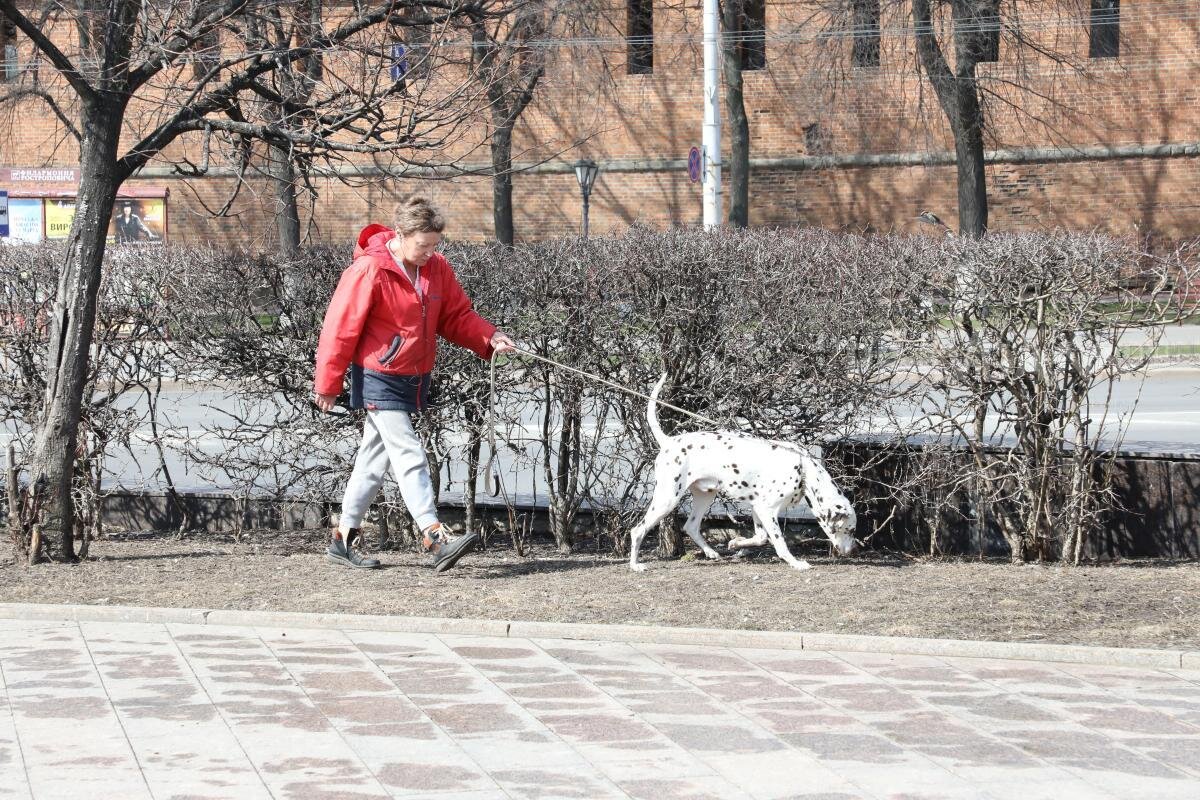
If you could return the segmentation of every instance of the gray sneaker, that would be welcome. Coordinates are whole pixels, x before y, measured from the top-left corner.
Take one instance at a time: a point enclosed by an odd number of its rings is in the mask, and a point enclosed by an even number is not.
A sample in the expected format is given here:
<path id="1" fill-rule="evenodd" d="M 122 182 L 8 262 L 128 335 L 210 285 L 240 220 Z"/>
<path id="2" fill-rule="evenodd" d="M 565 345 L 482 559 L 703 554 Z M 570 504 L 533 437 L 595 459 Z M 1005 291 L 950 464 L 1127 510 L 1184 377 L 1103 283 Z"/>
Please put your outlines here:
<path id="1" fill-rule="evenodd" d="M 366 569 L 378 568 L 381 562 L 376 559 L 365 557 L 355 550 L 354 545 L 356 540 L 361 544 L 362 538 L 360 529 L 354 527 L 344 538 L 338 528 L 333 531 L 332 540 L 327 550 L 327 558 L 331 561 L 355 568 Z"/>
<path id="2" fill-rule="evenodd" d="M 430 531 L 425 532 L 422 543 L 425 550 L 431 554 L 432 562 L 435 572 L 440 573 L 453 567 L 459 559 L 475 547 L 480 538 L 478 533 L 472 532 L 461 535 L 453 535 L 448 533 L 446 528 L 439 523 L 436 527 Z"/>

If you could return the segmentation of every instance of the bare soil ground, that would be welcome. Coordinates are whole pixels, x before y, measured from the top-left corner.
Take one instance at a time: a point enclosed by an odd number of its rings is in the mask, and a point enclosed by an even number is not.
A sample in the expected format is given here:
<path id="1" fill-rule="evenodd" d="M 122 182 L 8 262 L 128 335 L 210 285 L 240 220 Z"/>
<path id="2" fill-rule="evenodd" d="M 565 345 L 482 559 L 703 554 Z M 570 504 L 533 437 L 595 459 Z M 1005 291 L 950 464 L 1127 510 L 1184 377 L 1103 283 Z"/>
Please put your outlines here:
<path id="1" fill-rule="evenodd" d="M 329 612 L 801 631 L 1008 641 L 1033 641 L 1131 647 L 1200 649 L 1200 563 L 1133 562 L 1100 566 L 1027 565 L 869 553 L 841 559 L 808 555 L 814 569 L 799 573 L 765 552 L 748 558 L 710 562 L 691 553 L 682 560 L 661 560 L 644 551 L 649 570 L 637 575 L 615 556 L 581 553 L 565 556 L 546 544 L 537 544 L 526 558 L 501 545 L 468 555 L 454 570 L 435 576 L 424 554 L 405 551 L 382 552 L 383 569 L 362 572 L 330 563 L 323 557 L 326 531 L 253 532 L 241 542 L 215 533 L 181 541 L 166 536 L 120 535 L 92 543 L 91 557 L 80 565 L 15 566 L 10 557 L 0 560 L 0 601 Z"/>

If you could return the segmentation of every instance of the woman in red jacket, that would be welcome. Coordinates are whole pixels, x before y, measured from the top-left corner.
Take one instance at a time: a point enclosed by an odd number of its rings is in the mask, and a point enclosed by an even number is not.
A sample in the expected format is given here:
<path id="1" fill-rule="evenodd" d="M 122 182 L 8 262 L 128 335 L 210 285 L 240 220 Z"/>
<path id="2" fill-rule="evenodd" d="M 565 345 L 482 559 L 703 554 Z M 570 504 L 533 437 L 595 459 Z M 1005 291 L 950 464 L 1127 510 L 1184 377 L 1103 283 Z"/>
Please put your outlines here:
<path id="1" fill-rule="evenodd" d="M 438 335 L 471 350 L 484 359 L 513 348 L 512 340 L 475 312 L 446 259 L 438 251 L 446 221 L 426 198 L 412 197 L 397 207 L 395 231 L 373 223 L 360 232 L 352 264 L 343 272 L 324 319 L 316 359 L 315 390 L 317 406 L 328 413 L 343 387 L 346 370 L 350 368 L 351 408 L 366 408 L 363 437 L 344 496 L 340 519 L 326 554 L 333 561 L 357 568 L 379 567 L 379 561 L 362 556 L 354 547 L 361 539 L 360 524 L 379 490 L 389 467 L 394 471 L 404 501 L 423 533 L 423 545 L 432 555 L 436 572 L 451 568 L 479 540 L 476 531 L 455 537 L 439 522 L 426 457 L 410 415 L 427 407 Z"/>

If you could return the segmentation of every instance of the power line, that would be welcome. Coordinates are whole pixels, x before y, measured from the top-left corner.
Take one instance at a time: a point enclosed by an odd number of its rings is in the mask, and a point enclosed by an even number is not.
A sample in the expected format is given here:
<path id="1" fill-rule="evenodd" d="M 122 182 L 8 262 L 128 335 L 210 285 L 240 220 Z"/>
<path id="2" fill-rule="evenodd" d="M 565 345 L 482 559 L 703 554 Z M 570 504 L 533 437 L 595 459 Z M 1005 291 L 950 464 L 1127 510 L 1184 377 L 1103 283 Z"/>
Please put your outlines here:
<path id="1" fill-rule="evenodd" d="M 1061 29 L 1087 30 L 1092 26 L 1134 26 L 1157 22 L 1182 22 L 1200 20 L 1200 9 L 1174 2 L 1175 9 L 1137 7 L 1121 11 L 1119 16 L 1094 18 L 1061 14 L 1027 15 L 1001 14 L 992 19 L 984 18 L 974 23 L 934 22 L 934 31 L 953 28 L 958 31 L 988 33 L 997 32 L 1010 36 Z M 721 33 L 722 41 L 743 44 L 750 43 L 805 44 L 857 38 L 906 39 L 916 35 L 915 25 L 857 27 L 847 26 L 829 27 L 813 30 L 808 26 L 791 30 L 768 29 L 761 31 Z M 702 46 L 704 36 L 698 31 L 643 37 L 611 36 L 540 37 L 513 42 L 500 42 L 501 46 L 535 49 L 618 47 L 642 43 L 657 46 L 685 45 Z M 444 39 L 440 41 L 418 43 L 433 49 L 473 49 L 476 45 L 470 40 Z M 325 58 L 341 49 L 354 47 L 356 43 L 345 42 L 332 49 L 319 51 Z M 268 55 L 277 51 L 265 48 L 256 54 Z"/>
<path id="2" fill-rule="evenodd" d="M 1200 56 L 1187 54 L 1177 48 L 1175 53 L 1165 56 L 1127 54 L 1117 59 L 1085 59 L 1080 55 L 1076 63 L 1055 64 L 1043 69 L 1031 69 L 1026 64 L 1036 64 L 1038 56 L 1024 63 L 1005 60 L 981 63 L 976 79 L 982 84 L 1024 81 L 1037 78 L 1073 78 L 1091 80 L 1200 66 Z M 801 43 L 853 37 L 867 32 L 874 34 L 876 29 L 857 28 L 822 31 L 766 31 L 761 41 L 778 43 Z M 914 77 L 912 66 L 899 69 L 892 59 L 885 59 L 892 67 L 849 67 L 836 79 L 839 84 L 877 83 L 896 77 Z M 532 46 L 568 50 L 595 49 L 604 45 L 625 46 L 630 40 L 625 37 L 574 37 L 533 40 Z M 1200 20 L 1200 9 L 1185 9 L 1176 4 L 1175 10 L 1163 8 L 1128 11 L 1120 19 L 1126 23 Z M 376 43 L 320 52 L 322 58 L 331 62 L 378 59 L 387 64 L 389 56 L 375 52 Z M 1021 18 L 1016 28 L 1022 31 L 1085 27 L 1089 20 L 1057 14 L 1033 18 L 1045 20 L 1037 25 Z M 694 35 L 679 34 L 655 38 L 655 45 L 684 44 L 699 44 L 703 38 Z M 471 48 L 473 43 L 452 41 L 430 44 L 431 50 L 447 48 Z M 245 51 L 237 54 L 239 61 L 258 56 L 270 56 L 273 50 Z M 33 72 L 46 63 L 40 59 L 15 65 L 24 71 Z M 912 26 L 878 29 L 882 37 L 898 32 L 913 34 Z M 751 35 L 732 34 L 743 43 L 760 41 Z M 181 70 L 193 61 L 191 57 L 176 62 Z M 913 57 L 911 51 L 905 50 L 905 61 L 911 65 Z M 182 104 L 162 103 L 162 107 L 181 108 Z M 787 62 L 777 55 L 772 65 Z M 89 65 L 80 59 L 78 66 L 86 70 Z M 211 58 L 211 54 L 197 54 L 196 58 Z M 837 65 L 830 62 L 828 69 L 836 69 Z M 171 82 L 170 88 L 180 88 L 177 83 Z M 168 78 L 173 73 L 167 72 L 162 76 Z M 802 73 L 794 73 L 802 81 Z"/>
<path id="3" fill-rule="evenodd" d="M 1151 22 L 1200 20 L 1200 10 L 1181 7 L 1178 11 L 1156 10 L 1122 12 L 1119 17 L 1096 19 L 1055 14 L 1028 17 L 1022 16 L 1001 15 L 997 20 L 983 20 L 977 23 L 935 24 L 934 30 L 953 28 L 960 31 L 988 33 L 997 31 L 1021 34 L 1059 29 L 1087 30 L 1094 24 L 1105 26 L 1116 24 L 1132 25 Z M 845 26 L 823 28 L 815 31 L 806 29 L 721 33 L 722 40 L 744 43 L 764 42 L 791 43 L 825 42 L 831 40 L 876 37 L 883 39 L 909 38 L 916 34 L 916 27 L 911 25 L 859 27 Z M 605 37 L 541 37 L 520 42 L 521 46 L 537 48 L 617 46 L 649 42 L 655 45 L 702 45 L 703 37 L 698 32 L 636 37 L 617 36 Z M 439 46 L 472 46 L 469 42 L 448 41 Z"/>
<path id="4" fill-rule="evenodd" d="M 1200 67 L 1200 59 L 1183 55 L 1165 58 L 1147 57 L 1135 63 L 1125 60 L 1118 61 L 1109 59 L 1088 61 L 1091 69 L 1083 69 L 1067 64 L 1056 64 L 1040 70 L 1002 62 L 986 64 L 983 73 L 977 73 L 976 80 L 986 90 L 995 85 L 1014 84 L 1047 78 L 1096 83 L 1118 80 L 1127 75 L 1155 74 L 1174 70 Z M 857 85 L 879 85 L 893 81 L 910 82 L 916 87 L 925 87 L 927 81 L 912 68 L 897 67 L 849 68 L 842 73 L 829 77 L 827 70 L 817 74 L 800 72 L 788 73 L 789 87 L 800 89 L 811 87 Z M 178 90 L 188 88 L 170 80 L 168 74 L 162 74 L 164 83 L 153 82 L 148 85 L 160 91 Z M 154 103 L 160 108 L 178 110 L 186 107 L 184 103 L 172 102 L 165 96 Z M 871 103 L 866 107 L 878 109 L 884 106 L 880 103 Z M 141 97 L 141 102 L 149 102 L 150 98 Z M 391 83 L 386 79 L 380 81 L 381 85 Z M 896 95 L 898 100 L 904 99 L 904 95 Z M 864 104 L 855 104 L 855 108 L 862 108 Z M 1013 86 L 1014 90 L 1021 90 L 1021 86 Z M 1145 84 L 1139 81 L 1143 92 Z"/>

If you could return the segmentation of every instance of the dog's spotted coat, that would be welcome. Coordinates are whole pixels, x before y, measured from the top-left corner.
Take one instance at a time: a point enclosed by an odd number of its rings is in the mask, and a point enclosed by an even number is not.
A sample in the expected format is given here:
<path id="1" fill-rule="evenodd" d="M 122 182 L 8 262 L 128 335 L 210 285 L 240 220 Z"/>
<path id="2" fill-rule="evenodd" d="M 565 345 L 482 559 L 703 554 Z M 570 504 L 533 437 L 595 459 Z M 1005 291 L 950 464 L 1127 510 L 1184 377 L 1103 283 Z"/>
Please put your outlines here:
<path id="1" fill-rule="evenodd" d="M 813 510 L 818 522 L 839 553 L 849 553 L 855 548 L 856 515 L 848 499 L 839 491 L 820 461 L 819 449 L 783 442 L 766 440 L 734 432 L 695 432 L 673 437 L 666 436 L 659 425 L 656 412 L 657 398 L 665 381 L 665 374 L 653 390 L 647 410 L 649 425 L 661 449 L 655 461 L 655 486 L 650 506 L 642 522 L 631 531 L 630 567 L 639 571 L 645 568 L 638 560 L 640 546 L 649 529 L 673 510 L 684 494 L 690 491 L 694 503 L 684 529 L 709 558 L 721 557 L 700 535 L 700 522 L 718 496 L 750 504 L 755 528 L 754 537 L 740 537 L 729 542 L 729 551 L 771 543 L 779 557 L 798 570 L 810 568 L 808 562 L 791 556 L 778 523 L 779 514 L 804 499 Z"/>

